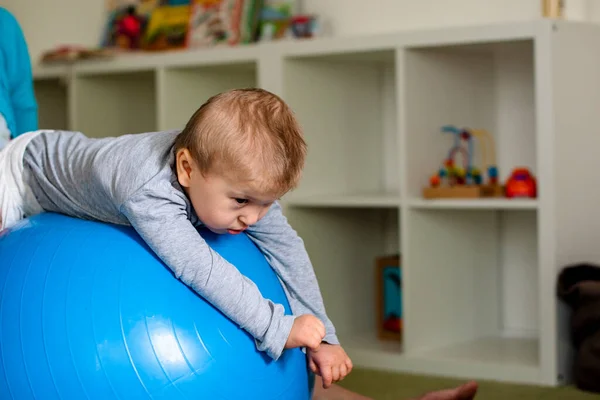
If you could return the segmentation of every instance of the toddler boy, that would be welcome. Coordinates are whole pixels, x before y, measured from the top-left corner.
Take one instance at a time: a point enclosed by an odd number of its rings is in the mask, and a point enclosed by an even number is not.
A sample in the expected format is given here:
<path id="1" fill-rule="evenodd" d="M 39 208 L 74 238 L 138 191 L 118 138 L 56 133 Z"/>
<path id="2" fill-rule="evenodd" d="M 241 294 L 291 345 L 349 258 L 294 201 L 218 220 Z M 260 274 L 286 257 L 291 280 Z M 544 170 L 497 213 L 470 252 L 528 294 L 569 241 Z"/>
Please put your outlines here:
<path id="1" fill-rule="evenodd" d="M 322 376 L 324 388 L 344 378 L 353 367 L 337 338 L 334 327 L 326 314 L 316 278 L 302 241 L 284 217 L 277 200 L 297 185 L 304 164 L 306 149 L 301 130 L 291 110 L 279 97 L 262 89 L 238 89 L 219 94 L 211 98 L 196 111 L 182 131 L 155 132 L 100 139 L 89 139 L 79 132 L 59 131 L 34 131 L 18 137 L 0 152 L 0 230 L 11 226 L 24 217 L 44 211 L 56 212 L 79 218 L 132 226 L 181 281 L 193 289 L 255 338 L 258 349 L 277 360 L 286 348 L 306 347 L 311 369 Z M 244 232 L 257 244 L 282 281 L 294 315 L 284 315 L 283 306 L 262 297 L 256 285 L 209 247 L 195 229 L 202 225 L 217 233 L 238 234 Z"/>

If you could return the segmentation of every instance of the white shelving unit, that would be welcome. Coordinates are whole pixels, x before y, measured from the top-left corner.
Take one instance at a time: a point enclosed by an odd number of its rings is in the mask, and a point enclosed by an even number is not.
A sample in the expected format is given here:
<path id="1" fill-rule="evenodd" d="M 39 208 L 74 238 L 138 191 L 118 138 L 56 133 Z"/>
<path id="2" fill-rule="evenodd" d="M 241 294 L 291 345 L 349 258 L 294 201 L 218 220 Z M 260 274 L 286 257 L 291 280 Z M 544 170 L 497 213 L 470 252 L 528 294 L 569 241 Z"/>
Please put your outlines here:
<path id="1" fill-rule="evenodd" d="M 233 87 L 258 86 L 278 93 L 294 108 L 304 128 L 309 149 L 305 175 L 299 188 L 283 198 L 288 218 L 304 239 L 319 278 L 328 312 L 356 366 L 480 379 L 554 385 L 569 379 L 570 359 L 567 330 L 568 318 L 555 296 L 556 277 L 561 267 L 574 261 L 600 262 L 600 248 L 594 239 L 600 230 L 600 219 L 594 217 L 600 194 L 594 185 L 600 136 L 595 134 L 600 106 L 600 26 L 543 20 L 529 22 L 405 32 L 387 35 L 273 43 L 243 47 L 154 55 L 135 55 L 108 61 L 87 62 L 68 68 L 36 69 L 35 78 L 42 128 L 70 128 L 97 137 L 152 130 L 180 128 L 195 109 L 213 94 Z M 526 166 L 537 175 L 539 198 L 534 200 L 423 200 L 420 194 L 451 144 L 439 129 L 446 124 L 483 128 L 494 134 L 500 175 L 504 182 L 513 167 Z M 375 257 L 400 252 L 403 271 L 403 344 L 381 342 L 376 338 Z M 582 182 L 592 183 L 583 190 Z"/>

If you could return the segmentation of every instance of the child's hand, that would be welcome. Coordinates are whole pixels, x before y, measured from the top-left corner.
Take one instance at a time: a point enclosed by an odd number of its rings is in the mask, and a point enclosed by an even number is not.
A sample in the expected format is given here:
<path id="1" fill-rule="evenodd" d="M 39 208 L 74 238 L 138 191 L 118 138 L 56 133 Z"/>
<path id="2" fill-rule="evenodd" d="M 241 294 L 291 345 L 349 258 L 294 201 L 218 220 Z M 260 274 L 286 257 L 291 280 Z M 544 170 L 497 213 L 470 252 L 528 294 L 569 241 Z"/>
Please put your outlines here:
<path id="1" fill-rule="evenodd" d="M 307 352 L 309 360 L 309 365 L 312 371 L 322 377 L 323 384 L 323 388 L 327 389 L 334 383 L 342 380 L 350 373 L 353 367 L 351 360 L 340 345 L 331 345 L 323 342 L 316 350 L 311 349 Z"/>
<path id="2" fill-rule="evenodd" d="M 291 330 L 285 345 L 285 349 L 300 347 L 306 347 L 310 349 L 317 349 L 325 335 L 325 328 L 323 323 L 316 317 L 309 314 L 299 316 L 295 319 Z"/>

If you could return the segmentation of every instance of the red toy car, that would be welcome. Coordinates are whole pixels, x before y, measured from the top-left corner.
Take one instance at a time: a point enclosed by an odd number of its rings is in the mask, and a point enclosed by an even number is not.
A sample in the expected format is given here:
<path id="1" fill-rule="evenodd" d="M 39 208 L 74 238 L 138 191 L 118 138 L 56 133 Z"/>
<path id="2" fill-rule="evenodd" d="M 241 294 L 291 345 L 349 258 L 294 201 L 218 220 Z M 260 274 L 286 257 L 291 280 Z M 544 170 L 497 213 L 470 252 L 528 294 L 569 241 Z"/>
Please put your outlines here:
<path id="1" fill-rule="evenodd" d="M 506 193 L 506 197 L 511 198 L 522 197 L 533 198 L 537 197 L 537 185 L 535 177 L 530 172 L 527 168 L 517 168 L 512 171 L 511 175 L 507 181 L 505 189 Z"/>

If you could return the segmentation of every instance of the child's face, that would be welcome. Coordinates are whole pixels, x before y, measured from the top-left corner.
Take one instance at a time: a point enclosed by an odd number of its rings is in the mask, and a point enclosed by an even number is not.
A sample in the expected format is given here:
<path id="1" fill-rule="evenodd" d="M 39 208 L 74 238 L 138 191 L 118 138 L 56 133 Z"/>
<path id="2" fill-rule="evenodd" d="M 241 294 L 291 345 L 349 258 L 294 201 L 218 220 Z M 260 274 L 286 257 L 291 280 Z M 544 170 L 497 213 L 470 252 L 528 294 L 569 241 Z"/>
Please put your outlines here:
<path id="1" fill-rule="evenodd" d="M 196 173 L 188 190 L 188 195 L 199 218 L 209 229 L 216 233 L 226 233 L 235 234 L 240 233 L 264 217 L 270 207 L 276 199 L 261 197 L 258 193 L 253 193 L 242 185 L 238 185 L 218 175 L 210 174 L 206 176 Z"/>
<path id="2" fill-rule="evenodd" d="M 203 174 L 193 163 L 189 169 L 184 168 L 183 174 L 178 171 L 179 182 L 184 187 L 198 217 L 211 231 L 221 234 L 227 233 L 234 234 L 240 233 L 264 217 L 276 198 L 269 197 L 256 192 L 246 185 L 237 183 L 218 174 Z"/>

